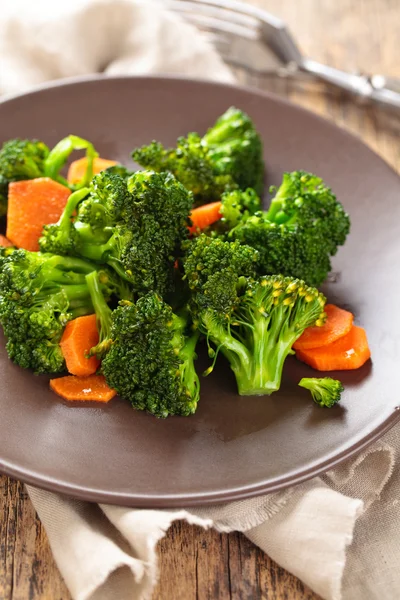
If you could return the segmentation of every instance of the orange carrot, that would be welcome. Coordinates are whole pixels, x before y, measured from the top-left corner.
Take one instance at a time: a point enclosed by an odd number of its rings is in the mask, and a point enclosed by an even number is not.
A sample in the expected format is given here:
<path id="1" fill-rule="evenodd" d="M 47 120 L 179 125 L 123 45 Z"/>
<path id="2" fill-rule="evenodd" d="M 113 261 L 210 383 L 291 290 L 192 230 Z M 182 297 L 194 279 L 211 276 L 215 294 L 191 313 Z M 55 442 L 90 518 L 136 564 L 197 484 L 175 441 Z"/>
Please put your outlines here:
<path id="1" fill-rule="evenodd" d="M 0 246 L 3 247 L 8 247 L 13 246 L 12 242 L 5 237 L 5 236 L 0 234 Z"/>
<path id="2" fill-rule="evenodd" d="M 296 350 L 304 350 L 316 348 L 327 345 L 346 335 L 350 330 L 353 324 L 353 315 L 349 312 L 338 307 L 332 304 L 325 305 L 325 311 L 327 315 L 327 319 L 324 325 L 320 327 L 315 326 L 307 328 L 302 335 L 292 347 Z"/>
<path id="3" fill-rule="evenodd" d="M 100 361 L 94 356 L 86 359 L 86 355 L 92 347 L 99 343 L 99 337 L 95 313 L 90 315 L 79 317 L 68 322 L 63 333 L 60 343 L 61 349 L 66 362 L 68 372 L 74 375 L 81 376 L 87 376 L 95 373 L 100 365 Z"/>
<path id="4" fill-rule="evenodd" d="M 32 251 L 39 251 L 39 239 L 42 233 L 43 225 L 57 222 L 63 211 L 70 193 L 68 188 L 49 178 L 44 177 L 25 181 L 13 182 L 9 184 L 8 199 L 7 229 L 6 236 L 17 247 Z"/>
<path id="5" fill-rule="evenodd" d="M 107 384 L 104 375 L 91 375 L 83 377 L 79 377 L 72 375 L 66 376 L 50 380 L 50 387 L 53 391 L 66 400 L 73 401 L 85 401 L 108 402 L 116 395 L 116 391 L 110 388 Z"/>
<path id="6" fill-rule="evenodd" d="M 207 204 L 206 204 L 192 210 L 190 217 L 192 221 L 192 225 L 189 229 L 190 233 L 195 233 L 198 229 L 202 230 L 219 220 L 222 216 L 220 210 L 222 205 L 223 204 L 219 201 Z"/>
<path id="7" fill-rule="evenodd" d="M 68 172 L 67 179 L 69 184 L 75 184 L 81 181 L 85 174 L 87 166 L 87 158 L 83 156 L 83 158 L 73 161 L 70 166 Z M 93 174 L 96 174 L 109 167 L 117 164 L 117 162 L 112 160 L 105 159 L 98 157 L 93 159 Z"/>
<path id="8" fill-rule="evenodd" d="M 306 363 L 315 369 L 321 371 L 350 370 L 357 369 L 363 365 L 370 357 L 371 355 L 365 330 L 363 328 L 353 325 L 349 332 L 344 336 L 332 343 L 319 348 L 297 350 L 296 355 L 298 359 Z"/>

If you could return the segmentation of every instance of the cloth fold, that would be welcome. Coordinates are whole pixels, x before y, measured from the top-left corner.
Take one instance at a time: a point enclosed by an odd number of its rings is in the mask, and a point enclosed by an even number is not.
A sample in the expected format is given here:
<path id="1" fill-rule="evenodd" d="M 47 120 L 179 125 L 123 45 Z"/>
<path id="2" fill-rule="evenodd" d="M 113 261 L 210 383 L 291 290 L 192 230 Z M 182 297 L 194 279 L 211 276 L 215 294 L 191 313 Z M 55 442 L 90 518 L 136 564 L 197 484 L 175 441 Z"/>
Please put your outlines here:
<path id="1" fill-rule="evenodd" d="M 46 529 L 55 559 L 74 600 L 150 600 L 157 577 L 157 544 L 174 521 L 181 520 L 204 527 L 213 527 L 222 532 L 241 531 L 283 567 L 296 575 L 326 600 L 360 600 L 377 599 L 394 600 L 400 597 L 400 579 L 397 566 L 400 560 L 400 546 L 397 541 L 400 533 L 400 476 L 398 464 L 400 445 L 397 427 L 357 457 L 323 476 L 293 488 L 271 495 L 222 505 L 178 510 L 139 510 L 81 502 L 28 486 L 28 493 Z M 35 0 L 11 0 L 2 4 L 0 15 L 0 93 L 7 94 L 23 91 L 48 80 L 100 72 L 107 74 L 126 74 L 163 73 L 198 76 L 229 82 L 235 81 L 233 75 L 203 35 L 176 16 L 160 9 L 159 3 L 130 0 Z"/>
<path id="2" fill-rule="evenodd" d="M 207 528 L 212 526 L 220 532 L 241 531 L 280 565 L 295 575 L 326 600 L 362 600 L 380 598 L 391 600 L 400 597 L 400 579 L 397 575 L 397 563 L 400 558 L 397 537 L 400 533 L 400 474 L 395 477 L 400 450 L 397 427 L 386 434 L 385 438 L 366 449 L 361 454 L 325 475 L 281 492 L 226 504 L 175 510 L 144 510 L 92 504 L 68 499 L 62 496 L 28 486 L 28 493 L 46 529 L 55 559 L 75 600 L 99 600 L 115 598 L 149 600 L 158 576 L 156 545 L 174 521 L 181 520 Z M 394 557 L 387 566 L 386 551 Z M 83 561 L 81 557 L 89 555 L 91 561 Z M 371 541 L 376 549 L 371 551 Z"/>
<path id="3" fill-rule="evenodd" d="M 176 15 L 162 9 L 160 3 L 149 0 L 44 0 L 7 0 L 1 5 L 0 24 L 0 93 L 10 94 L 28 90 L 33 86 L 49 80 L 96 73 L 108 75 L 151 74 L 159 73 L 197 76 L 228 82 L 235 81 L 232 73 L 207 40 L 199 31 Z"/>

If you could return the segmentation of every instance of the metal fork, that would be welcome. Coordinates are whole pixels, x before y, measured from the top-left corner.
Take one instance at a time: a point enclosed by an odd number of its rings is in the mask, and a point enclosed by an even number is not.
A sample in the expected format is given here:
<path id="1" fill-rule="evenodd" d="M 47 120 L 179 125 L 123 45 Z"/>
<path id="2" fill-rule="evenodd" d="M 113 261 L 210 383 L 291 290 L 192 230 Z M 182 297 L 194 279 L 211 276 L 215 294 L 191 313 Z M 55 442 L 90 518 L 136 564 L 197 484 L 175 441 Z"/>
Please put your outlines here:
<path id="1" fill-rule="evenodd" d="M 387 108 L 397 109 L 400 115 L 400 80 L 381 75 L 353 74 L 328 66 L 303 56 L 294 39 L 283 22 L 279 19 L 265 11 L 235 0 L 159 0 L 170 9 L 178 13 L 207 34 L 223 58 L 227 63 L 258 75 L 269 75 L 273 74 L 284 77 L 306 74 L 348 93 L 354 96 L 363 102 L 371 102 Z"/>

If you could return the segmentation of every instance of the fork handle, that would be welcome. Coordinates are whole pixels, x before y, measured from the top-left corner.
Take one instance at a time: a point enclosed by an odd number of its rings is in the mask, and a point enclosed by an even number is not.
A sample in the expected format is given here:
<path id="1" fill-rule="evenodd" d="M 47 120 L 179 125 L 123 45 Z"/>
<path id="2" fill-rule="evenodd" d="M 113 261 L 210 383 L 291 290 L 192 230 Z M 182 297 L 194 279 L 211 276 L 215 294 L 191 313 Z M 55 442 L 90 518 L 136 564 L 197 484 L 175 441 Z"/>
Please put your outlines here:
<path id="1" fill-rule="evenodd" d="M 343 90 L 346 91 L 364 101 L 372 101 L 383 106 L 396 109 L 400 111 L 400 81 L 394 78 L 386 78 L 380 75 L 370 76 L 358 74 L 352 74 L 320 63 L 304 57 L 299 66 L 300 70 L 312 75 L 323 81 Z"/>

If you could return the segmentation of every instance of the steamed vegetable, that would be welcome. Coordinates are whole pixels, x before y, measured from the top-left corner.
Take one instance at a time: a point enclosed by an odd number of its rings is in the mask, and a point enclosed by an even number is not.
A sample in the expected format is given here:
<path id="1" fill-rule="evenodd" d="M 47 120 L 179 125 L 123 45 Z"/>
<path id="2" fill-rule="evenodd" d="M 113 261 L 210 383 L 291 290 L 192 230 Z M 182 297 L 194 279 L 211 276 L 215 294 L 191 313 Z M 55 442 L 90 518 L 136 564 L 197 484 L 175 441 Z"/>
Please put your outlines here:
<path id="1" fill-rule="evenodd" d="M 68 171 L 67 180 L 70 185 L 75 185 L 82 181 L 84 178 L 88 168 L 88 157 L 84 157 L 79 159 L 72 162 L 69 167 Z M 92 168 L 92 173 L 93 175 L 97 174 L 106 169 L 112 166 L 117 165 L 116 161 L 106 159 L 98 157 L 95 157 L 93 161 Z"/>
<path id="2" fill-rule="evenodd" d="M 332 192 L 321 179 L 312 174 L 300 170 L 290 173 L 285 173 L 281 186 L 277 189 L 268 211 L 260 212 L 240 220 L 227 235 L 229 240 L 237 240 L 258 250 L 260 255 L 259 266 L 260 274 L 280 274 L 302 279 L 312 286 L 319 286 L 326 278 L 331 269 L 330 257 L 335 255 L 339 246 L 344 244 L 350 226 L 349 217 Z"/>
<path id="3" fill-rule="evenodd" d="M 296 354 L 297 358 L 319 371 L 353 370 L 359 368 L 365 364 L 371 355 L 365 330 L 363 328 L 353 325 L 348 334 L 329 344 L 321 347 L 309 349 L 300 349 L 296 350 Z"/>
<path id="4" fill-rule="evenodd" d="M 221 218 L 221 209 L 222 203 L 219 201 L 207 204 L 206 204 L 196 208 L 191 212 L 190 217 L 192 224 L 189 230 L 192 234 L 205 229 L 216 222 Z"/>
<path id="5" fill-rule="evenodd" d="M 45 227 L 40 243 L 41 251 L 80 256 L 102 264 L 108 264 L 140 294 L 153 290 L 164 296 L 174 288 L 174 266 L 176 259 L 182 255 L 182 245 L 188 237 L 189 216 L 192 206 L 192 196 L 170 173 L 138 172 L 126 179 L 107 170 L 95 176 L 89 188 L 79 190 L 70 196 L 64 211 L 57 223 Z"/>
<path id="6" fill-rule="evenodd" d="M 70 375 L 50 380 L 50 387 L 54 392 L 66 400 L 71 401 L 91 401 L 104 403 L 108 402 L 116 395 L 116 391 L 109 388 L 103 375 L 92 375 L 79 377 L 74 375 Z"/>
<path id="7" fill-rule="evenodd" d="M 97 316 L 100 341 L 90 352 L 102 359 L 102 371 L 109 386 L 117 391 L 119 395 L 129 401 L 134 408 L 148 412 L 162 418 L 172 415 L 186 416 L 195 412 L 199 400 L 200 388 L 199 380 L 194 367 L 196 345 L 198 340 L 198 333 L 190 330 L 190 323 L 187 311 L 177 314 L 154 292 L 148 293 L 136 302 L 122 301 L 119 307 L 112 312 L 104 300 L 97 273 L 90 273 L 87 278 L 93 304 Z"/>
<path id="8" fill-rule="evenodd" d="M 285 359 L 291 353 L 293 344 L 309 325 L 323 325 L 325 317 L 324 311 L 325 299 L 323 295 L 300 280 L 279 275 L 250 278 L 257 258 L 255 252 L 249 247 L 200 236 L 193 242 L 184 265 L 187 279 L 192 292 L 191 308 L 194 321 L 213 347 L 211 354 L 215 357 L 220 352 L 227 358 L 234 373 L 240 395 L 267 395 L 279 389 Z"/>
<path id="9" fill-rule="evenodd" d="M 31 251 L 39 251 L 39 241 L 44 225 L 57 221 L 65 208 L 70 192 L 68 188 L 49 178 L 44 177 L 30 180 L 14 182 L 10 183 L 8 195 L 7 238 L 16 246 Z"/>
<path id="10" fill-rule="evenodd" d="M 264 166 L 262 141 L 249 115 L 232 106 L 202 136 L 192 132 L 178 138 L 175 148 L 165 148 L 158 140 L 133 151 L 132 156 L 142 169 L 134 172 L 111 159 L 101 159 L 91 142 L 70 134 L 52 148 L 37 140 L 9 140 L 0 151 L 0 216 L 7 213 L 7 237 L 0 237 L 0 323 L 4 330 L 9 358 L 20 366 L 41 373 L 70 373 L 50 382 L 51 388 L 65 400 L 107 402 L 117 394 L 138 409 L 159 417 L 192 415 L 200 401 L 200 381 L 195 368 L 198 344 L 203 343 L 211 359 L 204 375 L 210 375 L 217 360 L 227 361 L 235 377 L 239 395 L 270 395 L 280 388 L 287 356 L 293 355 L 319 371 L 359 368 L 371 357 L 365 330 L 353 324 L 353 314 L 327 302 L 317 287 L 325 281 L 331 268 L 331 259 L 345 242 L 350 229 L 349 215 L 322 178 L 301 170 L 283 173 L 281 186 L 270 188 L 272 196 L 268 209 L 263 207 Z M 298 385 L 309 390 L 316 404 L 329 407 L 340 401 L 343 385 L 330 377 L 306 377 Z M 77 149 L 86 154 L 71 163 L 65 179 L 64 171 Z"/>
<path id="11" fill-rule="evenodd" d="M 337 340 L 347 334 L 353 326 L 353 314 L 332 304 L 325 305 L 325 312 L 327 316 L 325 323 L 322 327 L 311 327 L 305 330 L 303 334 L 295 343 L 293 347 L 296 350 L 315 348 L 327 345 Z"/>
<path id="12" fill-rule="evenodd" d="M 61 140 L 51 151 L 43 141 L 16 138 L 5 142 L 0 151 L 0 217 L 7 214 L 9 186 L 12 182 L 24 181 L 46 177 L 58 182 L 67 187 L 69 182 L 61 175 L 61 171 L 65 165 L 70 155 L 76 150 L 86 150 L 85 167 L 81 169 L 81 177 L 71 185 L 71 190 L 83 187 L 89 183 L 93 175 L 93 161 L 97 157 L 97 153 L 90 142 L 74 135 L 70 135 Z M 35 196 L 32 200 L 39 203 L 37 207 L 41 207 L 41 197 Z M 30 210 L 32 215 L 33 206 Z"/>
<path id="13" fill-rule="evenodd" d="M 340 401 L 342 393 L 344 389 L 342 384 L 340 381 L 327 377 L 323 378 L 304 378 L 299 382 L 299 386 L 309 390 L 315 403 L 324 407 L 330 408 Z"/>
<path id="14" fill-rule="evenodd" d="M 99 342 L 99 334 L 97 329 L 95 313 L 90 315 L 82 316 L 75 318 L 67 323 L 60 341 L 60 345 L 63 356 L 65 360 L 67 370 L 71 374 L 79 376 L 87 376 L 96 373 L 101 362 L 94 356 L 88 356 L 92 347 Z"/>
<path id="15" fill-rule="evenodd" d="M 94 312 L 85 276 L 97 268 L 94 264 L 79 258 L 37 253 L 20 249 L 4 248 L 0 258 L 0 321 L 7 339 L 7 351 L 11 360 L 22 367 L 32 369 L 36 373 L 55 373 L 65 371 L 65 362 L 60 343 L 67 322 L 79 316 Z M 108 300 L 112 294 L 121 294 L 121 283 L 101 266 L 99 273 L 102 292 Z"/>
<path id="16" fill-rule="evenodd" d="M 132 154 L 134 160 L 142 167 L 160 172 L 169 171 L 189 190 L 193 192 L 197 205 L 220 199 L 222 193 L 229 189 L 253 187 L 259 195 L 262 191 L 264 183 L 264 167 L 262 142 L 250 117 L 242 111 L 232 107 L 222 115 L 203 137 L 195 133 L 190 133 L 185 137 L 178 138 L 176 148 L 165 148 L 160 142 L 154 141 L 150 144 L 134 150 Z"/>

